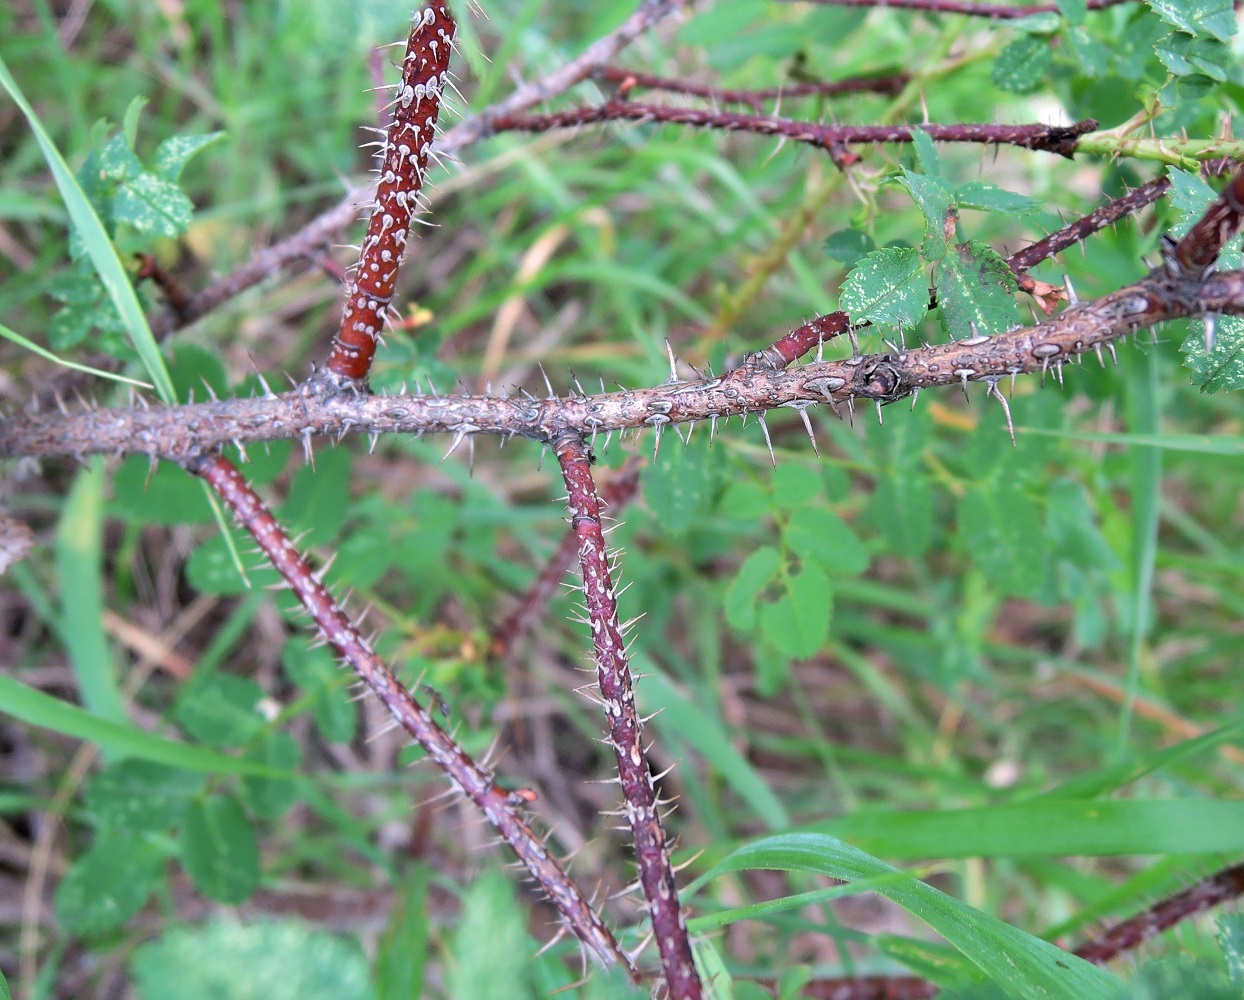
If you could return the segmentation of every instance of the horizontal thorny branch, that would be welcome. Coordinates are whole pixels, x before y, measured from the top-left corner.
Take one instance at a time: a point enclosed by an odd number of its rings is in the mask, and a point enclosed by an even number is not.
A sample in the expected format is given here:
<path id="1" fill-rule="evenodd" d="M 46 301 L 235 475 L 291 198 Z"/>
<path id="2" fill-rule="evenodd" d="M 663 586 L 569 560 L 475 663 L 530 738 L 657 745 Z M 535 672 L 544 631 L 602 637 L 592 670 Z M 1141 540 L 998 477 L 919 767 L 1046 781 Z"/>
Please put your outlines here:
<path id="1" fill-rule="evenodd" d="M 874 143 L 911 142 L 913 129 L 919 128 L 935 141 L 944 142 L 1008 145 L 1072 157 L 1079 139 L 1097 129 L 1098 123 L 1091 118 L 1069 126 L 1018 124 L 827 125 L 767 115 L 759 115 L 613 99 L 601 104 L 539 115 L 529 114 L 498 115 L 489 120 L 493 130 L 538 133 L 593 124 L 623 121 L 675 124 L 776 137 L 817 147 L 833 153 L 845 145 Z"/>
<path id="2" fill-rule="evenodd" d="M 1103 297 L 1071 305 L 1060 314 L 1036 326 L 906 350 L 897 349 L 778 370 L 757 355 L 726 374 L 690 380 L 672 379 L 653 388 L 564 396 L 444 395 L 434 391 L 372 396 L 353 391 L 327 391 L 306 384 L 287 393 L 170 407 L 153 405 L 25 415 L 7 420 L 0 429 L 0 457 L 141 453 L 185 463 L 231 442 L 239 446 L 280 439 L 301 439 L 308 450 L 320 435 L 449 433 L 455 446 L 474 435 L 522 436 L 548 444 L 569 430 L 595 435 L 707 422 L 784 408 L 805 411 L 814 404 L 851 409 L 862 399 L 883 406 L 933 387 L 985 382 L 990 394 L 1003 400 L 997 383 L 1012 376 L 1053 371 L 1089 352 L 1112 351 L 1114 340 L 1164 321 L 1183 317 L 1244 313 L 1244 271 L 1192 276 L 1164 263 L 1142 280 Z"/>

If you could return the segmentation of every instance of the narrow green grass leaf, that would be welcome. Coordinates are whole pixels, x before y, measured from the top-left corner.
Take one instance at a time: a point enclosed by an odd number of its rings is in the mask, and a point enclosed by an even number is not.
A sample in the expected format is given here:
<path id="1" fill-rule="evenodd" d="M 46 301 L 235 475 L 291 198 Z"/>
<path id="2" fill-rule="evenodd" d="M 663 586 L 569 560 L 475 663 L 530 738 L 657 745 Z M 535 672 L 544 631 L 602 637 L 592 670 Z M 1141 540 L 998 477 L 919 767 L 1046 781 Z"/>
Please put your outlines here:
<path id="1" fill-rule="evenodd" d="M 1023 932 L 913 878 L 894 884 L 879 883 L 876 890 L 931 926 L 1009 996 L 1021 1000 L 1037 997 L 1065 1000 L 1117 1000 L 1125 994 L 1121 983 L 1104 971 L 1044 941 Z M 790 871 L 808 871 L 848 881 L 878 878 L 898 871 L 891 866 L 829 835 L 809 833 L 787 833 L 765 838 L 742 847 L 712 869 L 712 874 L 759 868 Z"/>
<path id="2" fill-rule="evenodd" d="M 97 272 L 125 325 L 128 334 L 143 363 L 160 399 L 171 406 L 176 400 L 167 368 L 127 274 L 114 246 L 89 200 L 10 73 L 6 64 L 0 58 L 0 82 L 25 116 L 43 153 L 75 227 Z"/>
<path id="3" fill-rule="evenodd" d="M 1124 701 L 1120 719 L 1115 751 L 1116 757 L 1121 759 L 1129 740 L 1135 700 L 1139 690 L 1143 646 L 1151 625 L 1153 581 L 1157 555 L 1162 469 L 1162 451 L 1152 447 L 1134 447 L 1130 455 L 1131 462 L 1132 582 L 1131 632 Z M 1157 436 L 1159 424 L 1159 385 L 1158 358 L 1155 351 L 1140 357 L 1140 363 L 1130 369 L 1127 381 L 1127 405 L 1128 421 L 1133 433 Z"/>
<path id="4" fill-rule="evenodd" d="M 425 864 L 417 863 L 395 891 L 390 916 L 378 943 L 375 962 L 376 1000 L 407 1000 L 423 995 L 424 969 L 427 958 L 429 928 L 427 898 L 430 870 Z"/>
<path id="5" fill-rule="evenodd" d="M 653 723 L 669 739 L 674 739 L 691 747 L 713 763 L 714 769 L 754 811 L 756 815 L 772 830 L 783 829 L 791 824 L 785 808 L 764 779 L 734 747 L 725 731 L 695 704 L 680 694 L 653 663 L 641 654 L 635 656 L 635 668 L 647 675 L 637 689 L 643 712 L 660 711 Z"/>
<path id="6" fill-rule="evenodd" d="M 210 773 L 253 775 L 264 777 L 289 778 L 290 774 L 263 765 L 257 762 L 229 756 L 215 751 L 168 739 L 132 726 L 103 719 L 85 710 L 30 687 L 10 677 L 0 674 L 0 712 L 27 723 L 95 744 L 114 757 L 131 756 L 171 766 Z"/>
<path id="7" fill-rule="evenodd" d="M 96 457 L 89 469 L 78 474 L 65 504 L 57 530 L 55 549 L 60 602 L 61 634 L 67 648 L 82 701 L 88 710 L 99 717 L 119 722 L 127 719 L 118 684 L 116 668 L 103 627 L 102 526 L 104 472 L 102 461 Z"/>
<path id="8" fill-rule="evenodd" d="M 520 1000 L 533 996 L 528 957 L 531 952 L 531 942 L 525 930 L 525 919 L 519 908 L 511 884 L 497 872 L 487 872 L 467 890 L 453 947 L 456 962 L 449 971 L 449 995 L 456 1000 Z"/>
<path id="9" fill-rule="evenodd" d="M 1183 434 L 1114 433 L 1077 432 L 1043 428 L 1016 427 L 1016 435 L 1041 435 L 1125 446 L 1140 446 L 1192 453 L 1232 456 L 1244 456 L 1244 438 L 1237 437 Z"/>
<path id="10" fill-rule="evenodd" d="M 901 859 L 981 857 L 1150 855 L 1244 852 L 1244 801 L 1197 799 L 1091 801 L 1042 797 L 1021 803 L 952 810 L 868 810 L 840 819 L 810 825 L 802 829 L 834 834 L 876 855 Z"/>
<path id="11" fill-rule="evenodd" d="M 153 388 L 150 383 L 63 359 L 0 323 L 0 336 L 41 357 L 65 368 L 149 390 Z"/>

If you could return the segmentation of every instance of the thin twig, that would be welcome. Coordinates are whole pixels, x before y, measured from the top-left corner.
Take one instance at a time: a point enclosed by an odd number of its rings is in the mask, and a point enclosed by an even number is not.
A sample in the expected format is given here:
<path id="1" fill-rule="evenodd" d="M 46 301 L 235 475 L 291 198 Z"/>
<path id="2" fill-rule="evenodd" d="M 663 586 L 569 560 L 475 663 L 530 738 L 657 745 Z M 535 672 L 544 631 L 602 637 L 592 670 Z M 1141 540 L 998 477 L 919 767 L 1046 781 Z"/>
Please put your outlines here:
<path id="1" fill-rule="evenodd" d="M 1017 124 L 828 125 L 765 115 L 755 115 L 614 99 L 598 105 L 578 107 L 542 115 L 519 114 L 494 116 L 491 120 L 493 130 L 537 133 L 592 124 L 627 121 L 675 124 L 777 137 L 818 147 L 834 154 L 845 145 L 912 141 L 912 129 L 919 128 L 935 141 L 1013 146 L 1072 157 L 1079 139 L 1097 129 L 1097 121 L 1088 119 L 1069 126 Z"/>
<path id="2" fill-rule="evenodd" d="M 568 494 L 567 500 L 572 529 L 578 541 L 586 624 L 591 630 L 601 704 L 609 726 L 607 742 L 615 752 L 625 811 L 635 849 L 640 883 L 643 889 L 670 1000 L 698 1000 L 703 995 L 679 901 L 653 778 L 643 751 L 641 722 L 635 704 L 632 680 L 610 567 L 610 556 L 605 542 L 600 501 L 591 472 L 593 458 L 584 438 L 569 432 L 553 442 Z"/>
<path id="3" fill-rule="evenodd" d="M 623 97 L 635 88 L 649 89 L 700 97 L 714 102 L 744 104 L 760 114 L 766 102 L 788 98 L 792 99 L 810 96 L 834 96 L 864 92 L 892 95 L 899 93 L 911 77 L 907 72 L 872 76 L 856 76 L 833 81 L 815 82 L 795 82 L 768 88 L 740 89 L 722 88 L 711 85 L 694 83 L 610 65 L 601 67 L 592 74 L 597 79 L 618 84 Z"/>
<path id="4" fill-rule="evenodd" d="M 605 965 L 620 964 L 636 975 L 627 957 L 580 891 L 520 814 L 524 800 L 512 796 L 497 785 L 492 775 L 472 760 L 395 676 L 328 591 L 305 557 L 299 552 L 258 495 L 227 458 L 217 455 L 187 463 L 186 468 L 211 485 L 307 610 L 326 642 L 357 674 L 449 779 L 486 817 L 508 843 L 584 945 Z"/>

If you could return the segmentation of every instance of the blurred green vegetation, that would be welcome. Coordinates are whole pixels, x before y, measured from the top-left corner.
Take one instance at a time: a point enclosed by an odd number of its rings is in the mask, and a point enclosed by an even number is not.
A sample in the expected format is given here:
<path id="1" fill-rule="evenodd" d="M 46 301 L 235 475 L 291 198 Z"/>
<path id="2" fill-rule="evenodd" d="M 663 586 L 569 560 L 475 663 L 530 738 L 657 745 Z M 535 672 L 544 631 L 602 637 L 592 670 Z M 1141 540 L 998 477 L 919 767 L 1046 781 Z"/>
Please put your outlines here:
<path id="1" fill-rule="evenodd" d="M 1201 332 L 1175 323 L 1120 347 L 1118 363 L 1015 384 L 1013 448 L 997 402 L 950 391 L 849 420 L 813 410 L 819 457 L 794 412 L 769 419 L 776 468 L 754 420 L 676 435 L 595 442 L 603 481 L 632 453 L 644 461 L 639 498 L 616 513 L 625 618 L 643 614 L 632 646 L 657 765 L 670 796 L 697 946 L 721 996 L 753 996 L 751 979 L 780 980 L 793 997 L 806 977 L 913 971 L 952 985 L 979 973 L 1002 937 L 948 949 L 881 884 L 842 890 L 826 874 L 845 863 L 828 845 L 817 864 L 793 864 L 760 834 L 832 835 L 911 870 L 967 907 L 1029 934 L 1069 944 L 1244 854 L 1241 659 L 1242 412 L 1237 395 L 1194 388 Z M 128 461 L 6 469 L 2 500 L 44 543 L 6 577 L 3 814 L 9 906 L 0 918 L 0 967 L 28 997 L 501 997 L 634 995 L 595 968 L 580 986 L 577 945 L 564 939 L 536 958 L 554 913 L 493 866 L 509 862 L 465 805 L 432 803 L 444 783 L 400 738 L 323 650 L 310 651 L 288 593 L 265 593 L 271 569 L 238 574 L 199 488 L 179 469 Z M 927 228 L 910 180 L 941 175 L 962 206 L 957 236 L 1006 255 L 1164 169 L 1153 162 L 952 147 L 872 147 L 844 174 L 820 151 L 746 135 L 627 124 L 543 136 L 495 135 L 435 174 L 431 216 L 398 281 L 405 326 L 389 334 L 372 385 L 543 389 L 538 363 L 558 389 L 653 385 L 667 378 L 666 342 L 683 361 L 719 372 L 811 316 L 834 309 L 851 267 L 872 248 L 921 248 Z M 0 56 L 70 165 L 126 163 L 90 190 L 124 259 L 147 252 L 185 288 L 198 289 L 335 203 L 369 166 L 359 129 L 379 118 L 373 47 L 403 35 L 409 8 L 395 2 L 18 2 L 0 8 Z M 618 807 L 598 711 L 576 694 L 591 644 L 563 591 L 504 665 L 486 659 L 490 634 L 563 537 L 560 479 L 531 443 L 477 442 L 473 464 L 440 440 L 322 443 L 311 466 L 288 444 L 253 450 L 243 467 L 306 547 L 336 559 L 327 579 L 380 629 L 379 649 L 447 715 L 470 753 L 499 748 L 498 775 L 539 794 L 533 810 L 629 947 L 644 937 L 634 898 L 609 899 L 631 880 L 630 846 L 600 813 Z M 1138 2 L 1005 22 L 900 11 L 725 0 L 662 24 L 617 60 L 628 67 L 734 88 L 911 71 L 903 94 L 781 100 L 783 116 L 842 122 L 1098 120 L 1110 129 L 1151 108 L 1141 135 L 1236 138 L 1243 84 L 1230 4 Z M 0 324 L 75 361 L 142 371 L 68 231 L 66 212 L 32 132 L 7 100 L 0 115 Z M 298 379 L 323 357 L 340 309 L 332 265 L 278 275 L 174 336 L 164 350 L 178 396 L 252 392 L 257 374 Z M 559 66 L 631 13 L 631 2 L 481 1 L 488 18 L 463 16 L 459 115 Z M 1198 192 L 1186 177 L 1177 195 L 1032 272 L 1089 298 L 1141 277 L 1162 233 L 1196 216 Z M 1185 924 L 1114 968 L 1144 997 L 1227 994 L 1236 924 Z M 220 132 L 169 181 L 194 210 L 170 231 L 127 210 L 116 192 L 158 172 L 161 144 Z M 78 378 L 17 346 L 3 347 L 5 408 Z M 908 344 L 945 336 L 934 313 L 903 332 Z M 73 381 L 100 402 L 126 402 L 112 382 Z M 587 81 L 559 102 L 597 100 L 609 87 Z M 750 843 L 751 867 L 731 866 L 730 852 Z"/>

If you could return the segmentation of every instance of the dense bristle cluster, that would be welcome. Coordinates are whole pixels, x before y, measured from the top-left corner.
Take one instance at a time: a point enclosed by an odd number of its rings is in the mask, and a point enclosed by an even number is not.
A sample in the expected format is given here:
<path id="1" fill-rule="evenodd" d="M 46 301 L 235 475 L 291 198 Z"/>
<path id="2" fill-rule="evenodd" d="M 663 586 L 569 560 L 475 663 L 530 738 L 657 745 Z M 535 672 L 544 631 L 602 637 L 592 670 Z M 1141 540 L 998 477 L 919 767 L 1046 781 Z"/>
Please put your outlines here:
<path id="1" fill-rule="evenodd" d="M 424 181 L 442 104 L 456 25 L 446 5 L 434 4 L 416 11 L 393 104 L 393 119 L 387 130 L 380 154 L 379 182 L 359 260 L 349 283 L 341 324 L 327 362 L 327 369 L 338 377 L 357 381 L 367 377 L 393 294 L 396 274 L 408 243 L 410 226 Z"/>

